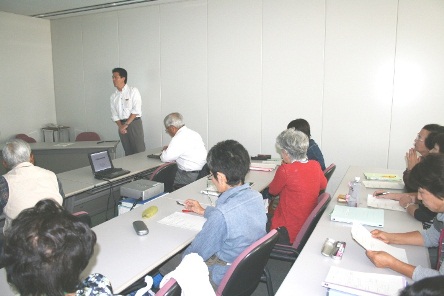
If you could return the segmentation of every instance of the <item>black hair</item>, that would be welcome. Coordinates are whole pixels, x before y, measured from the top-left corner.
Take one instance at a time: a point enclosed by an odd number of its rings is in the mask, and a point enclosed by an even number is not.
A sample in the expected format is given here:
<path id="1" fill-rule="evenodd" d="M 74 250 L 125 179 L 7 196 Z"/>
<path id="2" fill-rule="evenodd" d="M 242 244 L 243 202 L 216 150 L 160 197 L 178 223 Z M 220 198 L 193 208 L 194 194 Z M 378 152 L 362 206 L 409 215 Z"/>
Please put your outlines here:
<path id="1" fill-rule="evenodd" d="M 126 79 L 124 81 L 126 85 L 127 81 L 127 71 L 125 69 L 121 68 L 114 68 L 112 71 L 112 73 L 116 72 L 119 73 L 119 76 Z"/>
<path id="2" fill-rule="evenodd" d="M 13 285 L 21 295 L 40 295 L 55 296 L 64 295 L 64 292 L 74 292 L 79 284 L 80 273 L 85 269 L 93 253 L 93 249 L 96 242 L 96 235 L 90 228 L 51 199 L 46 199 L 38 202 L 33 208 L 25 209 L 12 221 L 11 226 L 5 234 L 1 263 L 5 267 L 7 275 L 7 281 Z"/>
<path id="3" fill-rule="evenodd" d="M 246 149 L 238 142 L 234 140 L 227 140 L 218 143 L 209 150 L 207 157 L 207 162 L 209 169 L 213 175 L 213 177 L 217 179 L 217 172 L 223 173 L 226 177 L 228 185 L 233 186 L 239 184 L 244 184 L 246 174 L 248 173 L 250 164 L 250 158 Z"/>
<path id="4" fill-rule="evenodd" d="M 287 125 L 287 129 L 292 128 L 293 128 L 304 133 L 310 138 L 311 136 L 310 130 L 310 126 L 308 122 L 304 119 L 299 118 L 301 119 L 296 119 L 292 121 Z"/>
<path id="5" fill-rule="evenodd" d="M 437 276 L 425 278 L 416 282 L 411 285 L 406 287 L 400 292 L 399 296 L 439 296 L 444 295 L 444 276 L 440 275 L 442 276 Z"/>
<path id="6" fill-rule="evenodd" d="M 409 181 L 412 185 L 411 188 L 416 188 L 420 187 L 428 191 L 438 198 L 444 199 L 444 154 L 431 153 L 424 157 L 419 163 L 414 166 L 409 175 Z"/>
<path id="7" fill-rule="evenodd" d="M 434 132 L 443 133 L 444 131 L 444 126 L 442 126 L 438 124 L 428 124 L 426 125 L 425 125 L 422 129 L 426 130 L 430 132 Z"/>
<path id="8" fill-rule="evenodd" d="M 431 132 L 426 139 L 425 142 L 426 147 L 430 150 L 434 148 L 435 144 L 438 144 L 439 148 L 439 153 L 444 153 L 444 133 Z"/>

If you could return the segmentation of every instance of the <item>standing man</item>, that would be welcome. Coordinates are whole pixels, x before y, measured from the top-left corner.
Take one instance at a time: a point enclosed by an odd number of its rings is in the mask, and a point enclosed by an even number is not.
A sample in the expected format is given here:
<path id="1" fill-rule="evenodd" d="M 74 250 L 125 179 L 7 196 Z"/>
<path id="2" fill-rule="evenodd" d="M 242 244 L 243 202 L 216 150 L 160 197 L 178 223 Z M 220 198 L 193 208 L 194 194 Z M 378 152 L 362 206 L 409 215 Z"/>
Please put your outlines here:
<path id="1" fill-rule="evenodd" d="M 176 188 L 186 185 L 195 181 L 200 171 L 205 164 L 206 163 L 207 151 L 200 135 L 194 131 L 185 126 L 182 115 L 179 113 L 171 113 L 165 117 L 164 124 L 167 132 L 172 138 L 169 145 L 164 147 L 160 159 L 164 162 L 177 162 L 178 168 L 175 179 L 174 184 Z"/>
<path id="2" fill-rule="evenodd" d="M 137 88 L 128 86 L 127 84 L 127 71 L 122 68 L 115 68 L 112 70 L 112 74 L 113 83 L 117 90 L 111 95 L 110 100 L 112 119 L 118 126 L 119 134 L 126 156 L 145 151 L 144 135 L 142 122 L 141 118 L 142 114 L 141 108 L 142 104 L 141 95 Z"/>

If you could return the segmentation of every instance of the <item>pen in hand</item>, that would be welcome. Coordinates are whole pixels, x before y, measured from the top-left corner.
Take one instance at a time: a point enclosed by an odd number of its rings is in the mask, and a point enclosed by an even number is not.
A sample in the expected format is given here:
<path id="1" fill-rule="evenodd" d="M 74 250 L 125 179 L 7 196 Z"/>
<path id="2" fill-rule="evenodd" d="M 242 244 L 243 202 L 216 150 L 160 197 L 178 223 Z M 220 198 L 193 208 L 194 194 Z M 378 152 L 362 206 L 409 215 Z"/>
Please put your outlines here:
<path id="1" fill-rule="evenodd" d="M 390 194 L 390 192 L 383 192 L 375 194 L 375 196 L 378 196 Z"/>

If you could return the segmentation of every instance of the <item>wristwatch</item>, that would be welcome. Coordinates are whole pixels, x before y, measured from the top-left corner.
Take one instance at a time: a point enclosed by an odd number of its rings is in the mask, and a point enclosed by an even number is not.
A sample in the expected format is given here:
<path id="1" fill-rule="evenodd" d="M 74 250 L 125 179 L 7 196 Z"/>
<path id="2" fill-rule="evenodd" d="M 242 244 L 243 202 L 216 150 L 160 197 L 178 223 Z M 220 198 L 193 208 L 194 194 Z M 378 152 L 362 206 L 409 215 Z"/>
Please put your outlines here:
<path id="1" fill-rule="evenodd" d="M 405 209 L 407 209 L 410 205 L 414 205 L 416 203 L 411 202 L 407 204 L 404 208 Z"/>

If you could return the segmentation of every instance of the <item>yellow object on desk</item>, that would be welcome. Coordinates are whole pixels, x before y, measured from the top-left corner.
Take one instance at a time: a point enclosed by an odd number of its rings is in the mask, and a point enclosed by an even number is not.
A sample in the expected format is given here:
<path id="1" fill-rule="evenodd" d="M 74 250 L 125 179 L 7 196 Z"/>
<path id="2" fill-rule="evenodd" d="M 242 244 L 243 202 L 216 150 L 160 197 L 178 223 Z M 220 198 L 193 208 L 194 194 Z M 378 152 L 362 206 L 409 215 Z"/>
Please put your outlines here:
<path id="1" fill-rule="evenodd" d="M 401 181 L 402 179 L 399 175 L 395 174 L 379 173 L 364 173 L 364 177 L 365 176 L 367 180 L 373 180 L 390 181 Z"/>
<path id="2" fill-rule="evenodd" d="M 150 218 L 155 215 L 158 211 L 158 207 L 156 206 L 151 206 L 149 207 L 143 211 L 142 216 L 142 218 Z"/>

